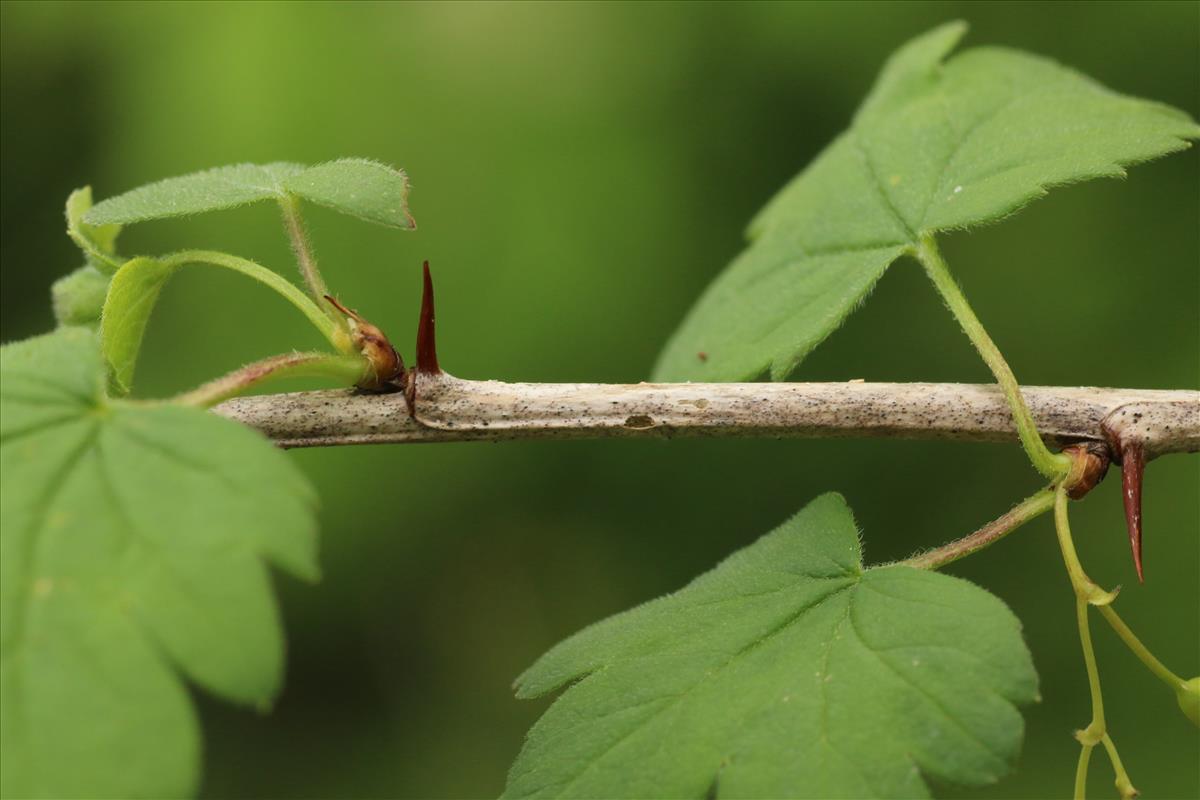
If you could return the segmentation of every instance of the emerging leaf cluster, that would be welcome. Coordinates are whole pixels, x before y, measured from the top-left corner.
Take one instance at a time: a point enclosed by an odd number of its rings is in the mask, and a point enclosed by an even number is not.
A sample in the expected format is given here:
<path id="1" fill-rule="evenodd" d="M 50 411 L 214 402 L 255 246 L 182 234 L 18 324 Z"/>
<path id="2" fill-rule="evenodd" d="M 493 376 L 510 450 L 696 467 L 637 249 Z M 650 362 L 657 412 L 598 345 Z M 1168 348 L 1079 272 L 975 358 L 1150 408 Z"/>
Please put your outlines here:
<path id="1" fill-rule="evenodd" d="M 52 296 L 58 331 L 0 348 L 0 462 L 4 476 L 0 506 L 0 797 L 173 797 L 193 794 L 198 786 L 201 750 L 195 716 L 182 676 L 228 701 L 269 708 L 283 681 L 283 634 L 267 568 L 270 563 L 308 581 L 317 577 L 313 490 L 292 463 L 257 433 L 194 407 L 118 400 L 107 389 L 128 393 L 146 324 L 163 284 L 183 264 L 201 262 L 236 270 L 278 291 L 335 340 L 333 322 L 291 282 L 257 264 L 222 253 L 193 251 L 159 259 L 119 257 L 115 243 L 123 224 L 219 209 L 264 199 L 293 203 L 298 197 L 391 227 L 412 228 L 405 173 L 363 159 L 345 159 L 313 167 L 291 164 L 234 166 L 162 181 L 93 206 L 89 187 L 74 192 L 66 202 L 67 233 L 84 254 L 85 265 L 53 285 Z"/>

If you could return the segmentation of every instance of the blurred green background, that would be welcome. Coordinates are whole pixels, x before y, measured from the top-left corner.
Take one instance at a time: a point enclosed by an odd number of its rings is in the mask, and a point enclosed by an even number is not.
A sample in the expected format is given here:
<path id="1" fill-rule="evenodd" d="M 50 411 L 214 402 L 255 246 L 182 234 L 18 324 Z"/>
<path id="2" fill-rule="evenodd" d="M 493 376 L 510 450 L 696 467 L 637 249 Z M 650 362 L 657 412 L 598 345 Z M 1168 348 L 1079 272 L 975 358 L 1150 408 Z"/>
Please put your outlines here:
<path id="1" fill-rule="evenodd" d="M 329 283 L 411 355 L 422 259 L 431 259 L 438 286 L 441 363 L 463 378 L 636 381 L 647 376 L 658 349 L 704 286 L 742 246 L 741 231 L 751 215 L 845 125 L 887 53 L 909 37 L 951 17 L 972 22 L 967 44 L 1004 44 L 1055 57 L 1120 91 L 1165 101 L 1200 116 L 1200 6 L 1195 3 L 575 4 L 4 3 L 2 9 L 2 340 L 50 329 L 49 284 L 80 261 L 63 232 L 62 203 L 70 189 L 90 182 L 99 199 L 154 179 L 227 163 L 368 156 L 409 170 L 419 231 L 406 235 L 311 209 L 311 231 Z M 1017 447 L 940 442 L 728 441 L 530 443 L 328 449 L 291 455 L 320 489 L 324 579 L 315 586 L 279 579 L 289 637 L 288 687 L 269 716 L 197 697 L 207 746 L 204 794 L 211 797 L 464 797 L 497 795 L 526 730 L 546 704 L 513 700 L 509 682 L 549 646 L 585 624 L 677 587 L 830 488 L 842 491 L 856 510 L 872 561 L 893 559 L 973 530 L 1039 485 Z M 1005 223 L 948 239 L 945 251 L 978 311 L 1024 383 L 1172 388 L 1200 387 L 1200 163 L 1194 150 L 1132 170 L 1129 178 L 1061 189 Z M 1151 464 L 1145 497 L 1147 585 L 1135 583 L 1114 476 L 1073 511 L 1085 565 L 1103 585 L 1124 584 L 1121 613 L 1172 668 L 1189 675 L 1200 672 L 1200 458 L 1175 456 Z M 1001 595 L 1021 617 L 1044 684 L 1016 775 L 978 797 L 1049 797 L 1069 794 L 1077 750 L 1070 732 L 1088 721 L 1089 703 L 1068 585 L 1047 519 L 952 569 Z M 190 270 L 171 284 L 155 317 L 140 375 L 147 397 L 180 390 L 260 356 L 320 344 L 295 311 L 254 285 L 222 271 Z M 988 374 L 914 265 L 905 261 L 889 271 L 867 305 L 800 367 L 797 380 L 988 380 Z M 1159 685 L 1099 622 L 1094 623 L 1111 727 L 1135 782 L 1147 798 L 1200 796 L 1199 737 Z M 194 245 L 227 250 L 295 274 L 274 210 L 266 206 L 134 227 L 123 235 L 123 253 L 155 253 Z M 1093 794 L 1115 797 L 1107 763 L 1095 757 Z"/>

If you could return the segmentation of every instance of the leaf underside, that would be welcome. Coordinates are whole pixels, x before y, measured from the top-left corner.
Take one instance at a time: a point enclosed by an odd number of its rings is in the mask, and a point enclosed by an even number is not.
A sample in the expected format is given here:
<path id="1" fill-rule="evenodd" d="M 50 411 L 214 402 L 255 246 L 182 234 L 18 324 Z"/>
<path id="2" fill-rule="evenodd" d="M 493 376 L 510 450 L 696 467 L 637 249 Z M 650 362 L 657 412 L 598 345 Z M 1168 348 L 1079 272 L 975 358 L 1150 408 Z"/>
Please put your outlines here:
<path id="1" fill-rule="evenodd" d="M 411 230 L 415 224 L 407 208 L 408 180 L 404 172 L 366 159 L 347 158 L 312 166 L 283 162 L 262 165 L 246 164 L 223 167 L 163 180 L 140 187 L 97 204 L 82 217 L 92 225 L 119 223 L 124 224 L 226 209 L 264 200 L 283 200 L 295 196 L 374 223 Z"/>
<path id="2" fill-rule="evenodd" d="M 850 511 L 839 494 L 819 496 L 795 517 L 675 593 L 598 623 L 555 647 L 517 680 L 518 696 L 533 697 L 569 687 L 531 730 L 509 776 L 506 797 L 730 797 L 883 798 L 928 796 L 925 778 L 965 785 L 991 784 L 1009 771 L 1021 743 L 1024 723 L 1015 706 L 1037 699 L 1037 679 L 1016 618 L 999 599 L 964 580 L 901 566 L 863 569 L 858 535 Z"/>
<path id="3" fill-rule="evenodd" d="M 281 683 L 283 640 L 265 561 L 306 579 L 316 578 L 314 493 L 293 465 L 258 434 L 197 409 L 129 404 L 103 398 L 104 369 L 94 331 L 70 327 L 0 349 L 0 462 L 5 479 L 0 486 L 0 755 L 0 794 L 7 797 L 168 797 L 192 793 L 198 780 L 199 745 L 194 712 L 179 673 L 223 698 L 260 707 L 271 703 Z"/>
<path id="4" fill-rule="evenodd" d="M 113 388 L 121 394 L 127 394 L 133 386 L 133 378 L 145 331 L 162 289 L 180 266 L 146 257 L 137 257 L 128 261 L 115 273 L 107 290 L 100 330 L 101 347 L 104 359 L 110 372 Z"/>
<path id="5" fill-rule="evenodd" d="M 765 373 L 781 381 L 862 302 L 887 267 L 925 236 L 1000 219 L 1046 193 L 1049 187 L 1100 177 L 1122 177 L 1123 167 L 1184 149 L 1200 129 L 1186 114 L 1164 105 L 1119 95 L 1080 74 L 1044 58 L 996 47 L 970 49 L 942 63 L 967 29 L 963 23 L 949 23 L 912 40 L 890 58 L 848 130 L 837 138 L 758 215 L 749 228 L 750 246 L 710 284 L 667 345 L 655 369 L 656 381 L 721 381 L 755 379 Z"/>

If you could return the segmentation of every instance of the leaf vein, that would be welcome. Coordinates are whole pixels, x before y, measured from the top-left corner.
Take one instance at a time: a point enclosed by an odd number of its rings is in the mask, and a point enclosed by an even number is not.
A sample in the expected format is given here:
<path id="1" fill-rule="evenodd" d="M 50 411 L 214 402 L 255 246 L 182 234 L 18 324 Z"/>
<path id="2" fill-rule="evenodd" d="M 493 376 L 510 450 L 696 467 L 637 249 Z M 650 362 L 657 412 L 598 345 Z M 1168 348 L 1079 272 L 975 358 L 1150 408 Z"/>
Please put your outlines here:
<path id="1" fill-rule="evenodd" d="M 962 732 L 985 753 L 999 762 L 1000 766 L 996 771 L 997 775 L 1002 773 L 1006 760 L 1002 754 L 998 753 L 974 731 L 951 715 L 939 699 L 918 683 L 914 681 L 876 651 L 863 635 L 858 625 L 853 609 L 850 616 L 851 629 L 866 651 L 871 653 L 879 663 L 886 667 L 890 672 L 925 698 L 932 707 L 938 711 L 940 716 Z"/>

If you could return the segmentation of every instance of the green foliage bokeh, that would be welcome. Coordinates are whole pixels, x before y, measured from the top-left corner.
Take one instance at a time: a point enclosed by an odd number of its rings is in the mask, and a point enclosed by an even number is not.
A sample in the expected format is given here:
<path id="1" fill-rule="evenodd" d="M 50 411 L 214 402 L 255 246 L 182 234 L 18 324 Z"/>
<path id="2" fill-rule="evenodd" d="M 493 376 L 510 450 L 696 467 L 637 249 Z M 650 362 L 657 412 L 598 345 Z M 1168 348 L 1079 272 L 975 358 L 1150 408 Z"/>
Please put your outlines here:
<path id="1" fill-rule="evenodd" d="M 50 328 L 49 284 L 80 264 L 63 230 L 62 202 L 73 188 L 91 182 L 98 200 L 152 180 L 221 164 L 366 156 L 409 171 L 417 232 L 398 233 L 309 208 L 311 234 L 329 284 L 411 355 L 422 259 L 430 258 L 437 283 L 441 363 L 463 378 L 641 381 L 688 306 L 743 245 L 742 229 L 764 202 L 846 125 L 887 53 L 916 33 L 958 16 L 972 23 L 966 45 L 1000 44 L 1050 56 L 1124 93 L 1163 101 L 1200 116 L 1200 8 L 1194 4 L 360 4 L 6 4 L 0 7 L 0 291 L 4 342 Z M 493 796 L 544 702 L 514 701 L 510 681 L 550 646 L 588 623 L 680 586 L 831 488 L 845 494 L 863 530 L 869 564 L 958 536 L 1000 513 L 1039 484 L 1019 448 L 949 443 L 695 440 L 353 448 L 293 453 L 322 495 L 322 584 L 312 587 L 279 576 L 289 640 L 287 687 L 269 717 L 201 699 L 206 755 L 204 792 L 210 796 Z M 1130 170 L 1130 178 L 1061 189 L 1005 224 L 948 238 L 943 248 L 973 304 L 1023 383 L 1196 389 L 1200 383 L 1200 160 L 1194 150 Z M 1150 464 L 1145 498 L 1147 585 L 1135 584 L 1115 474 L 1072 513 L 1087 570 L 1106 587 L 1122 582 L 1121 613 L 1175 671 L 1199 671 L 1200 459 L 1175 456 Z M 1022 620 L 1042 681 L 1017 774 L 990 792 L 993 797 L 1065 795 L 1089 708 L 1068 583 L 1045 518 L 993 549 L 950 568 L 1002 596 Z M 183 272 L 165 292 L 148 335 L 138 391 L 148 396 L 180 390 L 255 358 L 321 342 L 287 304 L 231 274 Z M 796 380 L 989 380 L 988 374 L 912 262 L 888 271 L 868 304 L 803 363 Z M 1135 783 L 1148 798 L 1200 795 L 1198 738 L 1169 695 L 1098 622 L 1094 627 L 1110 724 Z M 122 252 L 153 254 L 190 246 L 227 250 L 295 275 L 276 211 L 268 205 L 140 226 L 123 234 Z M 1093 765 L 1093 793 L 1113 792 L 1102 759 Z"/>

